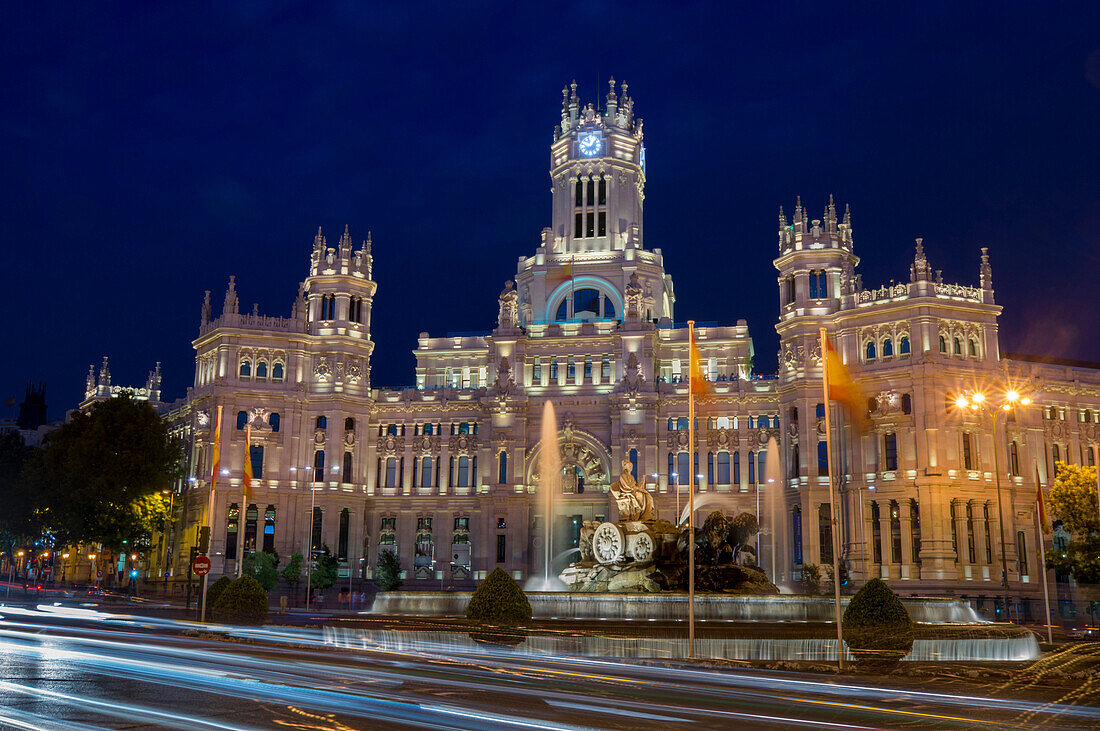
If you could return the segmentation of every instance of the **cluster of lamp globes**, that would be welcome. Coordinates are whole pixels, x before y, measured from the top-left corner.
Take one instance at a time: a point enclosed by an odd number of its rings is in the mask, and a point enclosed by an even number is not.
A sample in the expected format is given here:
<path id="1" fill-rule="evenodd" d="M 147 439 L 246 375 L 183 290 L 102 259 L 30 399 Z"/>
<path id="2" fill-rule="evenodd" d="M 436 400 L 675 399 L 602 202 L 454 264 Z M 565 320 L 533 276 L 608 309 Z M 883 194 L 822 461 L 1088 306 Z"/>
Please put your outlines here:
<path id="1" fill-rule="evenodd" d="M 985 395 L 979 391 L 974 393 L 960 395 L 955 399 L 955 404 L 958 408 L 963 409 L 968 408 L 975 411 L 982 407 L 987 400 Z M 1025 406 L 1030 405 L 1033 400 L 1029 397 L 1020 395 L 1018 391 L 1014 390 L 1009 390 L 1005 393 L 1004 401 L 999 408 L 1005 411 L 1011 411 L 1016 405 Z"/>

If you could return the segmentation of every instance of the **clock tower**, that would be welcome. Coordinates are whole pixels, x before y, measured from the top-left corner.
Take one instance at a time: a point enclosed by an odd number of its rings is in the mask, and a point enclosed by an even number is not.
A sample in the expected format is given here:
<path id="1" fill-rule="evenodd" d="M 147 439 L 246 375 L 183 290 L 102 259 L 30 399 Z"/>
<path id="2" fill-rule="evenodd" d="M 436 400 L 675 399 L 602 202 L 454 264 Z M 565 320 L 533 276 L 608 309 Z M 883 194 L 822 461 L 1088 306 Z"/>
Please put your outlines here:
<path id="1" fill-rule="evenodd" d="M 616 94 L 613 78 L 610 83 L 603 111 L 591 105 L 580 106 L 575 82 L 563 90 L 561 121 L 554 129 L 550 173 L 553 183 L 552 246 L 554 253 L 609 252 L 641 247 L 645 172 L 645 158 L 641 121 L 634 118 L 633 101 L 627 94 L 627 84 L 621 84 L 621 95 Z"/>

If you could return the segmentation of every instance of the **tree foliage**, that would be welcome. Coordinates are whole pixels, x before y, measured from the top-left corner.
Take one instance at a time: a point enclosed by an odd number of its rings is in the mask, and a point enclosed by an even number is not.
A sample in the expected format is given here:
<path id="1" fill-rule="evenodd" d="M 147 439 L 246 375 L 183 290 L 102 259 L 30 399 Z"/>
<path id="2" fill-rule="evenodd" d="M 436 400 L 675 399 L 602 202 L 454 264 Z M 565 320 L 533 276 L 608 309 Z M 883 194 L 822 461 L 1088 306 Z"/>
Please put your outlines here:
<path id="1" fill-rule="evenodd" d="M 265 591 L 270 591 L 277 585 L 279 576 L 277 569 L 278 558 L 274 553 L 263 551 L 254 551 L 245 556 L 241 573 L 253 576 Z"/>
<path id="2" fill-rule="evenodd" d="M 906 609 L 896 594 L 881 579 L 872 578 L 853 596 L 843 615 L 842 628 L 844 641 L 861 662 L 870 665 L 894 665 L 912 649 L 914 634 L 914 625 Z"/>
<path id="3" fill-rule="evenodd" d="M 374 582 L 381 591 L 390 591 L 398 589 L 402 584 L 400 577 L 400 561 L 394 551 L 385 549 L 379 552 L 374 578 Z"/>
<path id="4" fill-rule="evenodd" d="M 138 402 L 124 394 L 94 405 L 88 412 L 76 411 L 71 420 L 46 438 L 40 461 L 30 472 L 45 509 L 44 521 L 61 543 L 97 542 L 116 549 L 125 541 L 136 543 L 150 531 L 162 525 L 168 510 L 159 494 L 169 489 L 182 470 L 180 444 L 171 438 L 165 422 L 147 402 Z"/>
<path id="5" fill-rule="evenodd" d="M 208 608 L 212 608 L 222 594 L 232 582 L 231 578 L 227 576 L 222 576 L 207 588 L 206 603 Z"/>
<path id="6" fill-rule="evenodd" d="M 34 459 L 35 450 L 27 446 L 18 431 L 13 430 L 0 435 L 0 504 L 3 508 L 0 512 L 0 552 L 9 555 L 16 546 L 29 543 L 40 534 L 42 514 L 34 492 L 28 488 L 25 471 L 29 471 Z"/>
<path id="7" fill-rule="evenodd" d="M 289 557 L 287 565 L 281 570 L 279 575 L 288 586 L 293 590 L 301 581 L 301 577 L 304 561 L 303 555 L 299 552 L 295 552 Z"/>
<path id="8" fill-rule="evenodd" d="M 244 574 L 239 578 L 235 579 L 222 591 L 213 604 L 213 618 L 218 622 L 235 624 L 262 625 L 268 613 L 267 593 L 257 580 L 248 574 Z"/>
<path id="9" fill-rule="evenodd" d="M 323 545 L 321 552 L 315 552 L 314 564 L 310 576 L 310 589 L 324 589 L 333 585 L 337 579 L 338 560 L 331 552 L 327 545 Z"/>
<path id="10" fill-rule="evenodd" d="M 1100 515 L 1098 508 L 1096 468 L 1073 465 L 1059 462 L 1056 466 L 1056 478 L 1050 490 L 1048 501 L 1050 516 L 1054 521 L 1060 521 L 1072 537 L 1067 545 L 1057 546 L 1047 557 L 1048 567 L 1073 575 L 1080 584 L 1100 584 Z"/>
<path id="11" fill-rule="evenodd" d="M 500 568 L 495 568 L 475 591 L 466 609 L 466 616 L 468 620 L 484 623 L 513 625 L 529 621 L 532 617 L 532 610 L 528 599 L 515 580 Z"/>

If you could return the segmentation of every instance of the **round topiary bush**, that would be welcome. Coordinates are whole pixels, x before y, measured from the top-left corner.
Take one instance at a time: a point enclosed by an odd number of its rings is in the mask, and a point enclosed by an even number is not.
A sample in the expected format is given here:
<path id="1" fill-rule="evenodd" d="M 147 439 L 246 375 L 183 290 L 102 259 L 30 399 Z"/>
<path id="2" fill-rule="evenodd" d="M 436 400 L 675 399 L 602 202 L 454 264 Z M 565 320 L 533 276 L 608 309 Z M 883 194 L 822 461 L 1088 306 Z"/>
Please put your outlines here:
<path id="1" fill-rule="evenodd" d="M 261 625 L 266 618 L 268 610 L 267 593 L 256 579 L 250 575 L 246 574 L 231 582 L 221 593 L 213 607 L 213 617 L 215 621 L 222 623 L 252 625 Z"/>
<path id="2" fill-rule="evenodd" d="M 226 588 L 232 583 L 232 579 L 227 576 L 223 576 L 207 588 L 206 604 L 207 610 L 211 610 L 213 606 Z"/>
<path id="3" fill-rule="evenodd" d="M 514 625 L 529 621 L 532 617 L 532 611 L 529 601 L 515 580 L 501 569 L 497 567 L 475 591 L 466 609 L 466 616 L 468 620 L 481 623 Z"/>
<path id="4" fill-rule="evenodd" d="M 883 668 L 895 665 L 912 649 L 914 634 L 914 625 L 906 609 L 896 594 L 880 579 L 872 578 L 851 599 L 845 611 L 842 624 L 844 641 L 862 665 Z"/>

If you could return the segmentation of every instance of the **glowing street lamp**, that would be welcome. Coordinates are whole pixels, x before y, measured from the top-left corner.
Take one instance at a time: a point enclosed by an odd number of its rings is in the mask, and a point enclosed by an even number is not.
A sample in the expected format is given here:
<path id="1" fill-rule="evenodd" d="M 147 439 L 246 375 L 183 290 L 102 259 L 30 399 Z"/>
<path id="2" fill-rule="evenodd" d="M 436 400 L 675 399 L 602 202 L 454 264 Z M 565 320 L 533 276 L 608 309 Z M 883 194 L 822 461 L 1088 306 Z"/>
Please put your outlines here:
<path id="1" fill-rule="evenodd" d="M 989 417 L 992 425 L 992 434 L 996 491 L 997 492 L 1000 553 L 1002 568 L 1002 584 L 1004 592 L 1004 607 L 1006 620 L 1009 615 L 1009 586 L 1006 555 L 1003 503 L 999 457 L 999 444 L 997 434 L 997 415 L 1001 412 L 1009 412 L 1020 406 L 1026 406 L 1032 403 L 1031 397 L 1023 396 L 1015 389 L 1007 389 L 1000 404 L 989 401 L 982 392 L 965 392 L 956 397 L 955 404 L 960 409 L 968 408 L 972 411 L 979 412 Z"/>

